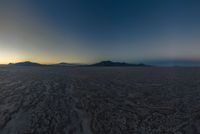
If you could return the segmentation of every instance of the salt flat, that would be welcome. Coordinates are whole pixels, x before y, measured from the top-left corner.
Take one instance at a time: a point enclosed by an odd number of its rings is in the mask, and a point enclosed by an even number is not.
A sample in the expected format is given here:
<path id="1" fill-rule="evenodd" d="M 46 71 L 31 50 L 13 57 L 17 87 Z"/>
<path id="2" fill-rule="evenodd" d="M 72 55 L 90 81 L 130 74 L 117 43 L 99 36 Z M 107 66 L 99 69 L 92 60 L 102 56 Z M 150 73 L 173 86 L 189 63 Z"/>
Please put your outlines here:
<path id="1" fill-rule="evenodd" d="M 164 68 L 152 67 L 136 68 L 126 67 L 122 68 L 116 67 L 76 67 L 72 68 L 52 67 L 0 67 L 0 134 L 200 134 L 200 68 Z"/>

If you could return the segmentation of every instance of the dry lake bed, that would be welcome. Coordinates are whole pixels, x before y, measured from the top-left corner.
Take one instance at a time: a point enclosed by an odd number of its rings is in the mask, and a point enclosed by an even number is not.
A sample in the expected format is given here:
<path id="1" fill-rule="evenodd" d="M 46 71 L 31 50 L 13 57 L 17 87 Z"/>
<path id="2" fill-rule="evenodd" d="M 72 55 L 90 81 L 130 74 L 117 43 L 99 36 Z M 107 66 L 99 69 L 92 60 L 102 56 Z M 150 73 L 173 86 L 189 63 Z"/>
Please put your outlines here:
<path id="1" fill-rule="evenodd" d="M 200 68 L 183 68 L 173 67 L 169 68 L 147 67 L 142 68 L 126 67 L 121 68 L 117 67 L 75 67 L 71 68 L 63 67 L 8 67 L 2 66 L 0 69 L 0 134 L 200 134 Z"/>

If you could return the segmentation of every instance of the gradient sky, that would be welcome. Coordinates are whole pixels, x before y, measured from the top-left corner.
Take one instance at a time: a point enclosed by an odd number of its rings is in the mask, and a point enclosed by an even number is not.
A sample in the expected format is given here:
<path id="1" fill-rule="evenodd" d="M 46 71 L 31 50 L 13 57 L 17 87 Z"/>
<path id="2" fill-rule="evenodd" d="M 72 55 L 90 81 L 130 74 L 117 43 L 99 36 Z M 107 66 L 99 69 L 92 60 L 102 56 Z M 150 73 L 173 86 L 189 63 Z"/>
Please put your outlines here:
<path id="1" fill-rule="evenodd" d="M 5 63 L 23 61 L 27 60 L 36 62 L 45 63 L 70 62 L 71 63 L 90 63 L 102 60 L 109 60 L 133 62 L 172 60 L 200 60 L 200 0 L 0 0 L 0 63 Z"/>

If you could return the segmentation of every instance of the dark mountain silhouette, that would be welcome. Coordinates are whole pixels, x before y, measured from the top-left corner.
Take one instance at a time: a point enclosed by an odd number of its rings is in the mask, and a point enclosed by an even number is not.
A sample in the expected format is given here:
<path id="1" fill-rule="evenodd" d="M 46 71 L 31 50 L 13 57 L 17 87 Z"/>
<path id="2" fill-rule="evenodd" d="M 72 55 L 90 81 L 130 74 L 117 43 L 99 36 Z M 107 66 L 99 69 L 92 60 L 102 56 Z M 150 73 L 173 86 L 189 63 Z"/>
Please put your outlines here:
<path id="1" fill-rule="evenodd" d="M 147 65 L 140 63 L 142 64 L 132 64 L 123 62 L 119 62 L 107 61 L 104 61 L 90 65 L 93 66 L 122 66 L 129 67 L 127 66 L 134 67 L 146 67 L 151 65 Z"/>
<path id="2" fill-rule="evenodd" d="M 54 64 L 50 64 L 53 66 L 70 66 L 68 67 L 73 66 L 80 66 L 82 64 L 70 63 L 60 62 L 62 63 Z"/>
<path id="3" fill-rule="evenodd" d="M 81 64 L 66 63 L 62 62 L 57 64 L 41 64 L 33 62 L 27 61 L 23 62 L 13 63 L 9 63 L 9 65 L 16 66 L 50 66 L 55 67 L 53 66 L 65 67 L 80 66 Z"/>
<path id="4" fill-rule="evenodd" d="M 50 66 L 55 67 L 53 66 L 58 67 L 68 67 L 83 66 L 99 66 L 99 67 L 103 66 L 101 67 L 105 66 L 109 66 L 114 67 L 112 66 L 128 67 L 147 67 L 151 65 L 141 64 L 133 64 L 122 62 L 105 61 L 104 61 L 90 65 L 75 64 L 71 63 L 67 63 L 63 62 L 56 64 L 41 64 L 33 62 L 27 61 L 24 62 L 13 63 L 9 63 L 9 65 L 14 66 Z"/>
<path id="5" fill-rule="evenodd" d="M 25 61 L 25 62 L 11 63 L 9 63 L 9 65 L 16 66 L 45 66 L 41 64 L 28 61 Z"/>

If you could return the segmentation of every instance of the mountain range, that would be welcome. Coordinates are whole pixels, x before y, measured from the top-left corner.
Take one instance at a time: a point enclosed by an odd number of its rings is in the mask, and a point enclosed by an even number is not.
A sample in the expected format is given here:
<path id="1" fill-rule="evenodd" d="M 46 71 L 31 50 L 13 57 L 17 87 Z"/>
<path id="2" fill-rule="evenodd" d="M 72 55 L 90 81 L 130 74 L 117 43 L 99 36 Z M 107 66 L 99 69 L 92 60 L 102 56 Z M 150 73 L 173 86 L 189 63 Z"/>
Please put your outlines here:
<path id="1" fill-rule="evenodd" d="M 41 64 L 33 62 L 27 61 L 24 62 L 13 63 L 9 63 L 8 65 L 13 66 L 60 66 L 67 67 L 82 66 L 91 66 L 96 67 L 94 66 L 101 67 L 106 66 L 111 67 L 115 66 L 116 68 L 116 66 L 125 67 L 146 67 L 151 65 L 141 64 L 133 64 L 122 62 L 105 61 L 102 61 L 94 64 L 88 65 L 79 64 L 67 63 L 62 62 L 57 64 Z"/>
<path id="2" fill-rule="evenodd" d="M 138 64 L 134 64 L 122 62 L 118 62 L 108 61 L 104 61 L 90 65 L 93 66 L 113 66 L 128 67 L 146 67 L 151 65 L 141 64 L 143 63 Z"/>

